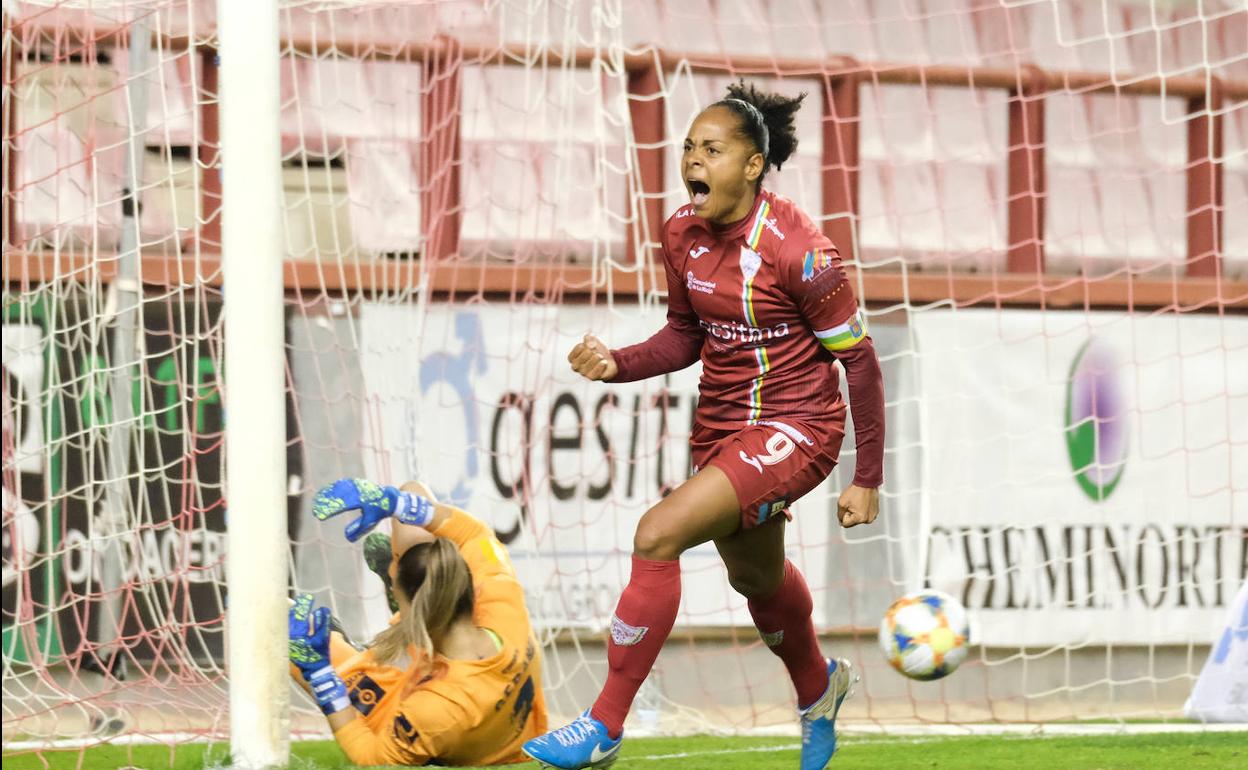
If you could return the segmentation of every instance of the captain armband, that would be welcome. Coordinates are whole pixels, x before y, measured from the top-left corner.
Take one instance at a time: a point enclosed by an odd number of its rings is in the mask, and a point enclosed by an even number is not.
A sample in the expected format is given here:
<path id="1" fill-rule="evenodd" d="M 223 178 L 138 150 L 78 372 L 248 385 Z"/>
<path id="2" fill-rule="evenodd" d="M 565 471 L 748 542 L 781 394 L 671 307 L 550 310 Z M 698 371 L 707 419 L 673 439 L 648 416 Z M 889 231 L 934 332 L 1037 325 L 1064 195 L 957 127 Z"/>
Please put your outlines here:
<path id="1" fill-rule="evenodd" d="M 859 308 L 851 318 L 844 323 L 824 330 L 816 330 L 815 334 L 824 348 L 832 352 L 844 351 L 853 347 L 868 335 L 868 328 L 865 314 Z"/>

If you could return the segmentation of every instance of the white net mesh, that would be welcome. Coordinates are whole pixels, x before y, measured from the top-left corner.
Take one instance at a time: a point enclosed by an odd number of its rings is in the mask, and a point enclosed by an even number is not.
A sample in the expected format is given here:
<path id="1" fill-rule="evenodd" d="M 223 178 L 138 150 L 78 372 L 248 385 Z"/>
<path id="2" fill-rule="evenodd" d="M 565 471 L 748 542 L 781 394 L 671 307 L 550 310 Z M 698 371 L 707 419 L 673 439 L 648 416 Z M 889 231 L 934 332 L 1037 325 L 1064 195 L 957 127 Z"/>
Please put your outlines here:
<path id="1" fill-rule="evenodd" d="M 799 152 L 769 184 L 800 203 L 852 257 L 885 369 L 890 418 L 883 517 L 869 530 L 839 531 L 828 512 L 853 467 L 852 437 L 834 475 L 797 505 L 788 548 L 810 582 L 826 647 L 851 656 L 866 675 L 848 720 L 960 722 L 1175 716 L 1223 611 L 1248 569 L 1246 495 L 1248 215 L 1248 15 L 1239 2 L 991 2 L 983 0 L 563 2 L 292 3 L 282 9 L 281 119 L 287 268 L 291 585 L 330 602 L 346 631 L 363 641 L 385 624 L 383 587 L 334 527 L 316 525 L 307 513 L 315 486 L 349 474 L 396 482 L 416 475 L 491 523 L 510 547 L 546 645 L 546 691 L 553 713 L 570 716 L 591 699 L 604 674 L 601 632 L 625 578 L 636 518 L 686 474 L 698 368 L 652 382 L 608 388 L 581 383 L 566 372 L 565 351 L 588 330 L 618 345 L 639 341 L 662 323 L 662 270 L 655 268 L 657 226 L 685 196 L 673 168 L 688 120 L 736 78 L 810 96 L 798 118 Z M 201 3 L 9 3 L 4 38 L 4 732 L 6 741 L 99 740 L 123 731 L 173 741 L 224 731 L 224 541 L 220 209 L 215 18 Z M 637 712 L 647 727 L 749 729 L 790 723 L 792 696 L 709 545 L 685 556 L 683 612 Z M 894 597 L 928 581 L 968 603 L 978 643 L 964 669 L 941 685 L 914 685 L 891 673 L 875 650 L 873 629 Z M 324 728 L 300 699 L 297 730 Z"/>

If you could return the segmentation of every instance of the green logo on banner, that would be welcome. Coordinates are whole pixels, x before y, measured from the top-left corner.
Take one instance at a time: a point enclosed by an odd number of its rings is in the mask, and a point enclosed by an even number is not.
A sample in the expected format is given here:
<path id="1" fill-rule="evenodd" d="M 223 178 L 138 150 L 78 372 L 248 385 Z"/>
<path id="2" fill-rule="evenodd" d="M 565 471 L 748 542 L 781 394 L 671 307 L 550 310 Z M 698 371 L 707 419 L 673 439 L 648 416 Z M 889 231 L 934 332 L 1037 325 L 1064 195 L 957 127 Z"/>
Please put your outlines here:
<path id="1" fill-rule="evenodd" d="M 1076 355 L 1070 371 L 1065 400 L 1065 441 L 1075 480 L 1087 496 L 1094 501 L 1103 501 L 1111 495 L 1122 478 L 1128 447 L 1127 416 L 1118 378 L 1117 363 L 1111 349 L 1094 339 L 1089 339 Z"/>

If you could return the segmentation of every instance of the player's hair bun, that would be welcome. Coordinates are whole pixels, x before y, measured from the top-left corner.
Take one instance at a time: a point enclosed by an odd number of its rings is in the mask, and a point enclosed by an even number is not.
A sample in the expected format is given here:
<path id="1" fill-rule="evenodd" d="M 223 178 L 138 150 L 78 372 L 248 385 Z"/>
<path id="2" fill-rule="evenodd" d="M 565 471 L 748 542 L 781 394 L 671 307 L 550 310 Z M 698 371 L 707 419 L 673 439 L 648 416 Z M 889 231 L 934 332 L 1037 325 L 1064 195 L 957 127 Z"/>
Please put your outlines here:
<path id="1" fill-rule="evenodd" d="M 753 141 L 765 158 L 764 175 L 773 165 L 777 170 L 792 156 L 798 144 L 794 119 L 806 96 L 804 92 L 792 98 L 778 93 L 761 91 L 752 83 L 746 83 L 743 79 L 728 86 L 726 98 L 711 106 L 725 106 L 739 116 L 743 134 Z"/>

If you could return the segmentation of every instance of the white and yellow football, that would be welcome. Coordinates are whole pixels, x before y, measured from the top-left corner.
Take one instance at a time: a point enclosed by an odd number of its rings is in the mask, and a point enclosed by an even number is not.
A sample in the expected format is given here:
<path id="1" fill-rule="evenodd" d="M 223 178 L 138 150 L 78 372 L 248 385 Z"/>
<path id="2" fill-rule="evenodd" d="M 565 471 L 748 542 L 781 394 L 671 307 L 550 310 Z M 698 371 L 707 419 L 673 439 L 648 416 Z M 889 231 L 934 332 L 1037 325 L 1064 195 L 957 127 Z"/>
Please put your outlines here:
<path id="1" fill-rule="evenodd" d="M 927 681 L 943 678 L 953 672 L 966 658 L 969 639 L 968 617 L 965 608 L 953 597 L 940 591 L 925 590 L 906 595 L 894 602 L 884 614 L 879 631 L 879 643 L 886 660 L 899 672 L 910 678 Z"/>

